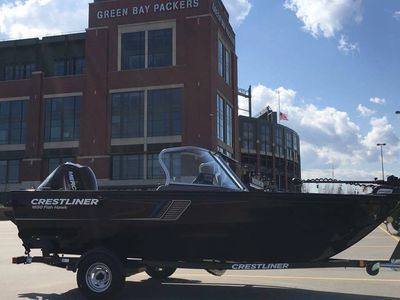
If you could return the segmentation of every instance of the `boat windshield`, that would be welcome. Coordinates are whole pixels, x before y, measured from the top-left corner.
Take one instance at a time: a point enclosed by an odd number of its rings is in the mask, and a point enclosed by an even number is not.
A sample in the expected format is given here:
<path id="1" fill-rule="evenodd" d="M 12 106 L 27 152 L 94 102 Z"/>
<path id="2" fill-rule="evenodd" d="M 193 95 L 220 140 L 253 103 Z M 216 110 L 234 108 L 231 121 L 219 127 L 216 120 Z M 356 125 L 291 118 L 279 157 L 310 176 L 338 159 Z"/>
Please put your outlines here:
<path id="1" fill-rule="evenodd" d="M 177 184 L 194 185 L 213 186 L 242 191 L 246 189 L 240 180 L 223 160 L 217 155 L 205 149 L 194 147 L 181 147 L 177 148 L 171 148 L 163 150 L 159 156 L 159 161 L 165 173 L 166 179 L 165 185 Z"/>

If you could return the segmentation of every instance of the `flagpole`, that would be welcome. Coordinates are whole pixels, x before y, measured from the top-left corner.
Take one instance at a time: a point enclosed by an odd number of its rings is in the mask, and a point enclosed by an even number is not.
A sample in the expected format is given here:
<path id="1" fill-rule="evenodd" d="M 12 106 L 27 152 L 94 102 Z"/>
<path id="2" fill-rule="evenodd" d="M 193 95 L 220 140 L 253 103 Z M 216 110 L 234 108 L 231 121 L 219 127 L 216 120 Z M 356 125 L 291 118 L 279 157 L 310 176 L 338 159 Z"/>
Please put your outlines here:
<path id="1" fill-rule="evenodd" d="M 278 124 L 280 124 L 281 113 L 280 110 L 281 110 L 280 107 L 280 92 L 278 89 Z"/>

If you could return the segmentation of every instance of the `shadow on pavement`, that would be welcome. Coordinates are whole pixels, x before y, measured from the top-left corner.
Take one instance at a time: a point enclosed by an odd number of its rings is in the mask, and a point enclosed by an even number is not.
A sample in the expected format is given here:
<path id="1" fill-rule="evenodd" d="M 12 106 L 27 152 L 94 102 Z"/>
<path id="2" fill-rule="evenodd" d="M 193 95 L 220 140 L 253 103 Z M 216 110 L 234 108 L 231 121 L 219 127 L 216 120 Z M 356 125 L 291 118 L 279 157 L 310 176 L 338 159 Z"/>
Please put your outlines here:
<path id="1" fill-rule="evenodd" d="M 399 298 L 357 295 L 329 292 L 323 292 L 300 289 L 262 285 L 253 286 L 249 285 L 231 284 L 204 284 L 199 281 L 194 281 L 178 279 L 171 279 L 162 283 L 158 281 L 149 279 L 139 282 L 128 282 L 123 290 L 114 300 L 124 300 L 133 299 L 137 300 L 160 299 L 164 300 L 169 299 L 227 299 L 232 300 L 253 299 L 296 300 L 363 300 L 395 300 Z M 41 300 L 85 300 L 78 289 L 74 289 L 62 294 L 52 294 L 34 293 L 20 294 L 18 299 Z"/>

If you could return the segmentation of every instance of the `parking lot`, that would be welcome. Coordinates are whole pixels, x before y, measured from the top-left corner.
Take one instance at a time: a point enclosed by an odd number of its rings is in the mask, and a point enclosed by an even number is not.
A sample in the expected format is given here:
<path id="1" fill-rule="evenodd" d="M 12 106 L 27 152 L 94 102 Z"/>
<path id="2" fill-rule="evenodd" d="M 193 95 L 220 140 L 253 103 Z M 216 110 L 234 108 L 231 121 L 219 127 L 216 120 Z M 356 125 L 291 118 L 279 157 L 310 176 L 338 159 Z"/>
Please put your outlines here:
<path id="1" fill-rule="evenodd" d="M 178 270 L 171 279 L 163 283 L 152 280 L 145 274 L 140 274 L 128 278 L 126 286 L 117 299 L 275 299 L 300 299 L 381 300 L 400 299 L 400 273 L 392 270 L 382 270 L 378 276 L 372 278 L 362 269 L 313 269 L 309 270 L 262 271 L 229 271 L 222 277 L 215 277 L 202 270 Z M 11 265 L 11 257 L 23 255 L 23 249 L 17 235 L 17 228 L 10 222 L 0 222 L 0 280 L 1 284 L 0 299 L 62 300 L 83 299 L 77 287 L 74 273 L 40 264 L 24 265 Z M 398 238 L 387 233 L 382 226 L 371 234 L 361 242 L 340 255 L 340 258 L 368 259 L 375 260 L 388 259 L 397 243 Z M 286 237 L 290 240 L 290 231 Z"/>

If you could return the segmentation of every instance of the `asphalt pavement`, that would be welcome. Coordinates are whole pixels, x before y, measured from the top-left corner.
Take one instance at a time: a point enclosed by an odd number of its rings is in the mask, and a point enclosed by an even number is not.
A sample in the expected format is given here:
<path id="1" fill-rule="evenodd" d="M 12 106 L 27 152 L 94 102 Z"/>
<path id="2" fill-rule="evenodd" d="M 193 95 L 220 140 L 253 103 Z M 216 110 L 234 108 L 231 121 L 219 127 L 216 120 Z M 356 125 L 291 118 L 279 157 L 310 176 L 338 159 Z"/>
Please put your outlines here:
<path id="1" fill-rule="evenodd" d="M 378 276 L 372 277 L 367 274 L 364 269 L 311 269 L 307 270 L 259 271 L 229 271 L 222 277 L 215 277 L 202 270 L 179 270 L 168 280 L 162 283 L 151 279 L 144 273 L 128 277 L 126 286 L 115 300 L 136 299 L 222 299 L 237 300 L 241 299 L 306 300 L 320 299 L 337 300 L 383 300 L 400 299 L 400 273 L 392 270 L 382 270 Z M 10 222 L 0 222 L 0 300 L 26 299 L 33 300 L 65 300 L 84 299 L 77 288 L 76 281 L 76 274 L 60 269 L 39 264 L 25 265 L 11 265 L 11 257 L 23 255 L 23 249 L 17 235 L 17 228 Z M 388 234 L 382 226 L 376 230 L 359 243 L 338 256 L 338 258 L 381 260 L 389 258 L 399 239 Z M 290 232 L 286 238 L 290 239 Z M 38 255 L 39 251 L 32 253 Z"/>

